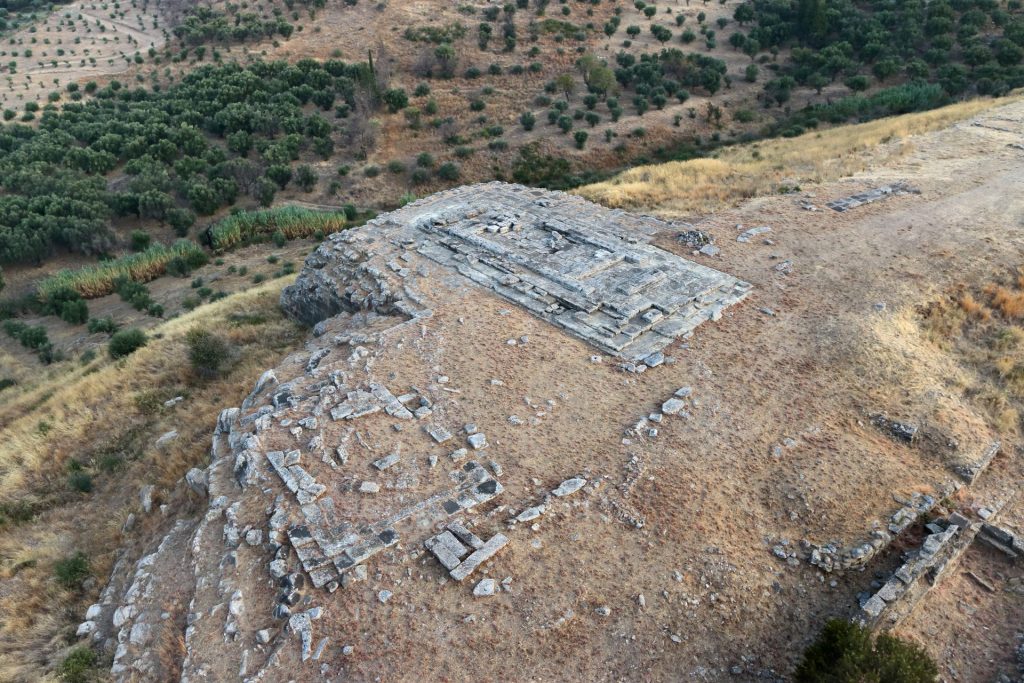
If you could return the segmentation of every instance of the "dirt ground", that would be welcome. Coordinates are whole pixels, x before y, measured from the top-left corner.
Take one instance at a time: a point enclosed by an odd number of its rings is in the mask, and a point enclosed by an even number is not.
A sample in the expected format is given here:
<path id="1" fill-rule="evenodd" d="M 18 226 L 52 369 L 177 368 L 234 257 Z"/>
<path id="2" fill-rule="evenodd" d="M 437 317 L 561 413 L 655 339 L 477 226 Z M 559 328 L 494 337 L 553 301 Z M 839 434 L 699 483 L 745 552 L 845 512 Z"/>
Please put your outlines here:
<path id="1" fill-rule="evenodd" d="M 488 292 L 449 276 L 419 281 L 435 315 L 371 348 L 372 374 L 395 386 L 430 386 L 441 373 L 450 377 L 433 418 L 452 429 L 473 421 L 492 443 L 482 457 L 500 462 L 505 493 L 470 519 L 482 537 L 505 531 L 512 543 L 464 585 L 451 583 L 419 546 L 428 529 L 402 529 L 403 542 L 369 561 L 370 580 L 334 594 L 312 594 L 324 613 L 313 634 L 330 638 L 320 661 L 301 663 L 295 637 L 285 643 L 264 681 L 300 677 L 328 680 L 566 680 L 718 680 L 786 677 L 826 618 L 855 614 L 858 594 L 894 563 L 886 556 L 866 570 L 826 575 L 802 562 L 793 565 L 772 556 L 775 543 L 857 542 L 901 505 L 895 499 L 950 481 L 954 465 L 973 460 L 998 435 L 1006 445 L 987 476 L 996 488 L 1020 485 L 1015 433 L 997 435 L 970 401 L 971 378 L 955 359 L 923 338 L 916 308 L 958 281 L 974 281 L 1019 264 L 1024 198 L 1014 191 L 1024 175 L 1024 156 L 1015 146 L 1024 131 L 1024 105 L 1017 103 L 914 141 L 914 151 L 888 166 L 846 181 L 805 189 L 805 195 L 766 198 L 700 222 L 722 249 L 720 257 L 698 259 L 753 283 L 753 296 L 670 351 L 676 362 L 634 377 L 608 360 L 592 363 L 592 349 Z M 967 590 L 953 581 L 921 610 L 937 610 L 964 651 L 991 652 L 988 663 L 960 654 L 942 662 L 958 672 L 952 680 L 985 681 L 1005 661 L 1017 600 L 989 598 L 985 613 L 943 610 L 944 591 Z M 351 489 L 371 460 L 394 449 L 419 461 L 451 450 L 433 445 L 420 430 L 394 432 L 383 414 L 360 421 L 361 439 L 344 472 L 333 474 L 340 513 L 360 519 L 370 506 Z M 265 554 L 246 546 L 237 555 L 253 630 L 278 627 L 269 614 L 274 594 L 259 577 Z M 867 415 L 882 411 L 947 435 L 958 447 L 942 452 L 898 444 L 870 425 Z M 690 419 L 666 417 L 656 438 L 622 441 L 627 429 L 684 385 L 694 388 Z M 574 474 L 592 482 L 579 496 L 555 503 L 540 521 L 508 530 L 506 520 Z M 911 181 L 920 191 L 841 213 L 822 208 L 825 202 L 897 180 Z M 239 669 L 233 650 L 217 644 L 220 622 L 207 622 L 191 656 L 225 678 Z M 906 629 L 941 654 L 949 641 L 916 613 Z M 471 585 L 482 577 L 511 578 L 510 589 L 490 598 L 473 598 Z M 269 499 L 245 497 L 241 523 L 262 524 Z M 433 491 L 433 474 L 411 463 L 415 496 Z M 306 352 L 277 367 L 280 381 L 303 374 Z M 748 243 L 736 242 L 737 226 L 768 225 L 772 231 Z M 285 429 L 265 435 L 265 446 L 284 448 L 295 441 Z M 689 255 L 668 230 L 657 239 L 661 247 Z M 967 625 L 982 617 L 994 636 Z M 342 438 L 336 426 L 326 427 L 325 442 Z M 416 500 L 398 486 L 390 500 Z M 384 605 L 377 596 L 382 589 L 394 594 Z M 528 343 L 505 343 L 526 334 Z M 791 272 L 775 269 L 788 259 Z M 322 368 L 345 366 L 329 359 Z"/>

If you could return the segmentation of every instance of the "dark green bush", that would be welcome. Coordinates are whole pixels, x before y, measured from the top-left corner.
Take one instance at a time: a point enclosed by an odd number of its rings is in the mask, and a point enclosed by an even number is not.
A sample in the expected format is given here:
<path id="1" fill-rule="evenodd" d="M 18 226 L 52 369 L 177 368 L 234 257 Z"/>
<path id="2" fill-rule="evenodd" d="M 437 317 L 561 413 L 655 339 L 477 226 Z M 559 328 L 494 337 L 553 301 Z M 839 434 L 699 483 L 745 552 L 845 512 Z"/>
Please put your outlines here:
<path id="1" fill-rule="evenodd" d="M 88 683 L 93 680 L 97 680 L 95 668 L 97 661 L 97 657 L 94 651 L 86 646 L 80 646 L 71 650 L 58 667 L 57 672 L 61 679 L 67 683 Z"/>
<path id="2" fill-rule="evenodd" d="M 137 328 L 124 329 L 113 334 L 108 345 L 108 351 L 111 357 L 117 359 L 128 355 L 147 344 L 148 339 L 145 333 L 141 330 Z"/>
<path id="3" fill-rule="evenodd" d="M 438 168 L 437 174 L 440 179 L 447 181 L 454 181 L 458 180 L 460 173 L 459 167 L 455 164 L 451 162 L 446 162 Z"/>
<path id="4" fill-rule="evenodd" d="M 803 659 L 795 672 L 794 679 L 797 683 L 933 683 L 939 674 L 936 664 L 921 646 L 884 633 L 873 640 L 870 629 L 844 620 L 834 619 L 827 622 L 817 640 L 805 651 Z"/>

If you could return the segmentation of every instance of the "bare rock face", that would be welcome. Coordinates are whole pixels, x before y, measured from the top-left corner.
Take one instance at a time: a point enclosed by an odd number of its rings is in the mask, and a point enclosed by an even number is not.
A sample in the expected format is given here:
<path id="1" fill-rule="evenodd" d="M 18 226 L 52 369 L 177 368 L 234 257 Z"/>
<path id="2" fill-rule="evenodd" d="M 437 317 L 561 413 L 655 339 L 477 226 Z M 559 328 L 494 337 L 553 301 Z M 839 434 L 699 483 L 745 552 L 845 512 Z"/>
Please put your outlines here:
<path id="1" fill-rule="evenodd" d="M 305 324 L 311 326 L 343 312 L 371 311 L 384 314 L 390 313 L 395 302 L 401 295 L 393 292 L 387 279 L 380 270 L 368 262 L 374 251 L 377 241 L 372 234 L 362 234 L 355 238 L 347 234 L 336 234 L 307 258 L 304 269 L 297 281 L 283 292 L 280 305 L 288 315 Z"/>

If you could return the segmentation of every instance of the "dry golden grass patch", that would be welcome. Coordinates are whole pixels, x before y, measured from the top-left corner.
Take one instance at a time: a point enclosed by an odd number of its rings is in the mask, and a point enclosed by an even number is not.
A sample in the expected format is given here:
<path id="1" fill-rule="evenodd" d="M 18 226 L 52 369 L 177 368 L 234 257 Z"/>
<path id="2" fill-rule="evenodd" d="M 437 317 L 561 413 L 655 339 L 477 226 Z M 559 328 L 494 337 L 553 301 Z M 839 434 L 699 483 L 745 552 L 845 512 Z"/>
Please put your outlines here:
<path id="1" fill-rule="evenodd" d="M 711 158 L 636 167 L 607 181 L 578 188 L 575 192 L 588 199 L 616 208 L 655 208 L 660 212 L 690 214 L 711 213 L 749 198 L 778 192 L 783 183 L 817 183 L 850 175 L 904 154 L 910 149 L 909 137 L 945 128 L 954 122 L 968 118 L 995 106 L 1018 100 L 1020 96 L 995 100 L 973 100 L 926 112 L 911 114 L 808 133 L 794 138 L 775 139 L 727 148 Z M 862 153 L 894 140 L 899 142 L 882 149 L 880 158 Z"/>
<path id="2" fill-rule="evenodd" d="M 921 324 L 926 336 L 931 342 L 952 353 L 972 377 L 967 392 L 989 416 L 1000 430 L 1013 434 L 1019 433 L 1024 412 L 1024 328 L 1020 324 L 1024 311 L 1024 277 L 1018 272 L 982 286 L 971 287 L 960 285 L 919 310 Z"/>
<path id="3" fill-rule="evenodd" d="M 127 541 L 121 531 L 124 519 L 137 505 L 139 487 L 150 483 L 158 486 L 158 501 L 182 506 L 187 498 L 170 490 L 189 467 L 206 464 L 210 436 L 220 410 L 241 402 L 261 372 L 301 342 L 303 330 L 283 317 L 278 307 L 280 289 L 294 278 L 282 278 L 196 309 L 150 330 L 150 343 L 119 362 L 105 357 L 56 377 L 45 377 L 16 388 L 17 393 L 0 410 L 0 543 L 0 606 L 6 617 L 0 621 L 0 681 L 44 681 L 67 650 L 86 606 L 96 598 L 98 588 L 67 589 L 54 582 L 54 562 L 80 551 L 89 558 L 91 574 L 101 582 L 107 578 L 117 549 Z M 222 336 L 235 351 L 231 366 L 215 378 L 198 377 L 188 363 L 185 334 L 198 326 Z M 73 490 L 67 485 L 70 462 L 92 477 L 94 489 L 87 494 Z M 156 452 L 153 441 L 171 428 L 180 435 L 165 451 Z M 162 401 L 179 394 L 186 399 L 173 408 L 165 408 Z M 160 523 L 160 515 L 140 522 L 143 528 Z M 160 647 L 174 650 L 179 646 L 167 642 Z"/>

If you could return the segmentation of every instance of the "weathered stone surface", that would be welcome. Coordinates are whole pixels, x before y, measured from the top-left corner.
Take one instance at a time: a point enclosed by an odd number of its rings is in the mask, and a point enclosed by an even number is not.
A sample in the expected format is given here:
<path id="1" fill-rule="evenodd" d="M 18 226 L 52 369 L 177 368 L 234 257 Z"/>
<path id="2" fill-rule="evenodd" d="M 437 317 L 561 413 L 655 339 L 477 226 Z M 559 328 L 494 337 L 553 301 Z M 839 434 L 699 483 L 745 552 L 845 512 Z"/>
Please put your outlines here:
<path id="1" fill-rule="evenodd" d="M 896 183 L 870 190 L 827 203 L 828 207 L 838 212 L 844 212 L 848 210 L 894 196 L 904 194 L 920 194 L 918 190 L 905 183 Z"/>
<path id="2" fill-rule="evenodd" d="M 432 537 L 425 542 L 425 547 L 432 552 L 441 564 L 450 571 L 459 565 L 463 558 L 469 554 L 470 550 L 450 531 L 445 531 L 436 536 Z"/>
<path id="3" fill-rule="evenodd" d="M 496 593 L 497 587 L 497 582 L 491 578 L 487 578 L 482 580 L 474 587 L 473 594 L 476 597 L 487 597 L 492 596 Z"/>
<path id="4" fill-rule="evenodd" d="M 524 522 L 531 521 L 541 516 L 545 510 L 545 506 L 540 505 L 528 508 L 519 513 L 515 518 L 517 522 Z"/>
<path id="5" fill-rule="evenodd" d="M 400 456 L 396 454 L 390 454 L 373 462 L 373 466 L 379 471 L 383 471 L 391 467 L 400 461 Z"/>
<path id="6" fill-rule="evenodd" d="M 197 468 L 192 468 L 186 473 L 185 480 L 191 490 L 199 495 L 204 496 L 208 496 L 208 484 L 206 472 Z"/>
<path id="7" fill-rule="evenodd" d="M 563 497 L 568 496 L 578 491 L 587 483 L 586 479 L 578 477 L 563 481 L 557 488 L 552 491 L 552 494 L 559 497 Z"/>
<path id="8" fill-rule="evenodd" d="M 472 549 L 478 549 L 484 547 L 484 541 L 470 531 L 458 520 L 453 520 L 447 524 L 447 530 L 453 534 L 460 542 Z"/>
<path id="9" fill-rule="evenodd" d="M 476 550 L 451 571 L 451 577 L 457 581 L 462 581 L 480 566 L 484 562 L 492 557 L 508 543 L 509 539 L 501 534 L 496 534 L 483 545 L 480 549 Z"/>
<path id="10" fill-rule="evenodd" d="M 487 288 L 607 352 L 637 360 L 655 353 L 713 316 L 713 312 L 744 299 L 751 285 L 646 243 L 644 236 L 669 226 L 656 219 L 609 210 L 574 196 L 501 183 L 465 186 L 437 194 L 370 221 L 363 231 L 387 230 L 395 242 L 417 243 L 416 252 Z M 372 265 L 352 240 L 326 243 L 310 256 L 298 280 L 282 292 L 282 308 L 293 317 L 311 325 L 339 313 L 372 310 L 380 314 L 414 313 L 416 306 L 394 271 L 396 253 L 380 254 Z"/>
<path id="11" fill-rule="evenodd" d="M 685 403 L 681 400 L 677 398 L 670 398 L 661 405 L 661 413 L 668 415 L 676 415 L 685 407 Z"/>

